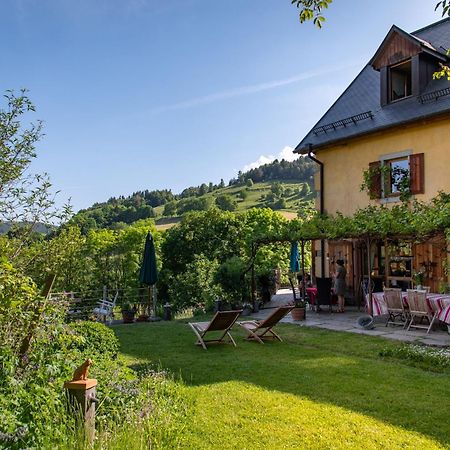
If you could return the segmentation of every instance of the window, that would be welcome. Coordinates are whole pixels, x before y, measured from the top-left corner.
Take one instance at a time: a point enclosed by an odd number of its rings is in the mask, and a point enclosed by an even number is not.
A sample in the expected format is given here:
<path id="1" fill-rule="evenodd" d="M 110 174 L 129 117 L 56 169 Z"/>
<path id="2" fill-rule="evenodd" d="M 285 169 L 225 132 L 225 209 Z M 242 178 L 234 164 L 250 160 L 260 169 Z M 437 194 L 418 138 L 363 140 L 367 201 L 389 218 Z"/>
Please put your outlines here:
<path id="1" fill-rule="evenodd" d="M 399 195 L 406 190 L 409 190 L 410 184 L 409 158 L 407 157 L 384 160 L 383 165 L 387 171 L 383 172 L 384 178 L 384 192 L 385 196 Z"/>
<path id="2" fill-rule="evenodd" d="M 393 66 L 389 67 L 389 101 L 394 101 L 402 99 L 412 95 L 411 59 L 407 61 Z"/>
<path id="3" fill-rule="evenodd" d="M 396 201 L 404 195 L 401 194 L 423 194 L 425 185 L 424 180 L 424 153 L 418 153 L 411 154 L 410 150 L 393 154 L 383 156 L 377 161 L 369 163 L 369 194 L 371 199 L 379 199 L 384 198 L 392 201 Z"/>

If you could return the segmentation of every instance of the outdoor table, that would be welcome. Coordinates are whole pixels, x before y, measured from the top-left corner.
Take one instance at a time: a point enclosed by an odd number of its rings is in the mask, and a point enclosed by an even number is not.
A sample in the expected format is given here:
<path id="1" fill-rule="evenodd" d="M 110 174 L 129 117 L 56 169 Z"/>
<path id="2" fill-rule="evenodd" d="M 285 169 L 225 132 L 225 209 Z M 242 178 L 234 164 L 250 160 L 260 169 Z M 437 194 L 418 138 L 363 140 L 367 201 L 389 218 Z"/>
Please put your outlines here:
<path id="1" fill-rule="evenodd" d="M 427 296 L 427 302 L 428 306 L 432 312 L 437 312 L 437 318 L 448 325 L 450 325 L 450 294 L 428 293 Z M 383 292 L 372 292 L 373 302 L 373 315 L 376 316 L 388 314 L 387 306 L 385 300 Z M 402 292 L 403 301 L 406 307 L 408 305 L 407 292 Z M 369 294 L 366 297 L 366 305 L 369 310 Z"/>

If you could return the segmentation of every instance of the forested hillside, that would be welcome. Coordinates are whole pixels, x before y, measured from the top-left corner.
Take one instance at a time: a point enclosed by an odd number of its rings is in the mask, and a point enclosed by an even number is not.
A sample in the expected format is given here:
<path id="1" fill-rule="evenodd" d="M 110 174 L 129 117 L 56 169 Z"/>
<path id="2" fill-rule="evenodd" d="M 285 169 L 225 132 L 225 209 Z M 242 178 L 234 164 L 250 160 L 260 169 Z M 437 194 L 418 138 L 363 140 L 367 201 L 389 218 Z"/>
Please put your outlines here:
<path id="1" fill-rule="evenodd" d="M 308 159 L 301 157 L 294 161 L 278 160 L 243 173 L 239 172 L 237 177 L 230 180 L 227 186 L 223 179 L 216 185 L 212 182 L 186 188 L 178 195 L 167 189 L 138 191 L 129 196 L 112 197 L 105 202 L 95 204 L 91 207 L 80 211 L 73 217 L 72 222 L 80 225 L 83 231 L 95 228 L 120 228 L 135 221 L 148 218 L 179 217 L 190 211 L 202 211 L 214 206 L 226 211 L 243 211 L 253 207 L 267 207 L 278 210 L 296 212 L 304 201 L 310 200 L 313 196 L 311 192 L 312 178 L 316 165 Z"/>

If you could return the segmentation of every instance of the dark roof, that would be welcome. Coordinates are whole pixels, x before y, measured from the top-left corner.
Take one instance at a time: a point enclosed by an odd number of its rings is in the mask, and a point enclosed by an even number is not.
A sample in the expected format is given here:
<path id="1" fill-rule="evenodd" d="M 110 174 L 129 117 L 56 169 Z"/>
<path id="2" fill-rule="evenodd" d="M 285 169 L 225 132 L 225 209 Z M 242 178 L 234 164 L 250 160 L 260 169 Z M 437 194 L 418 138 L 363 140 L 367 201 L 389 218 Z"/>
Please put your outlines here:
<path id="1" fill-rule="evenodd" d="M 381 107 L 380 100 L 380 72 L 376 70 L 368 63 L 343 93 L 298 145 L 294 151 L 305 154 L 309 148 L 316 149 L 330 144 L 406 123 L 445 113 L 450 111 L 450 82 L 444 77 L 439 80 L 431 80 L 419 96 L 414 96 Z M 422 47 L 444 56 L 450 44 L 450 17 L 409 34 L 394 26 L 389 33 L 399 30 L 407 35 L 416 42 L 421 43 Z M 378 50 L 372 60 L 377 56 Z"/>

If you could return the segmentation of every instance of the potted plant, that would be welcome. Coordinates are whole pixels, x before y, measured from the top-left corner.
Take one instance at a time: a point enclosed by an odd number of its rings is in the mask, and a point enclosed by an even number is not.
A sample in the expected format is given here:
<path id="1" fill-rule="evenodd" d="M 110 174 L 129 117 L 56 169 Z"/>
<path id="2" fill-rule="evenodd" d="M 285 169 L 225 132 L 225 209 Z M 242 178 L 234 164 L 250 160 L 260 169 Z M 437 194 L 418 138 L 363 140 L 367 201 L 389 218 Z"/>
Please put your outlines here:
<path id="1" fill-rule="evenodd" d="M 122 305 L 122 309 L 121 310 L 124 324 L 125 323 L 133 323 L 134 321 L 135 315 L 137 310 L 135 306 L 130 303 L 126 303 Z"/>
<path id="2" fill-rule="evenodd" d="M 425 276 L 424 272 L 420 271 L 414 272 L 412 277 L 416 288 L 419 289 L 421 289 L 424 281 Z"/>
<path id="3" fill-rule="evenodd" d="M 294 307 L 291 311 L 291 316 L 294 321 L 298 321 L 305 320 L 306 316 L 306 307 L 307 303 L 305 300 L 301 299 L 296 299 L 294 302 Z"/>

